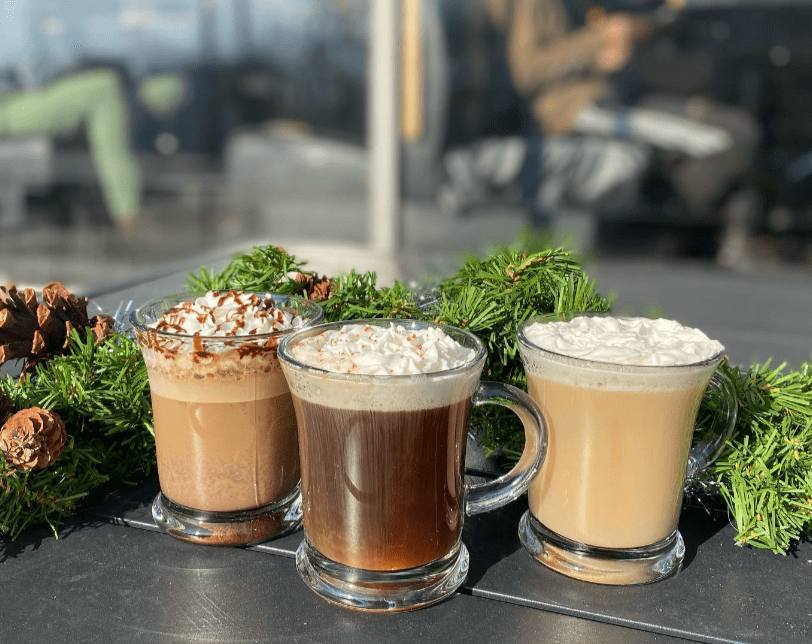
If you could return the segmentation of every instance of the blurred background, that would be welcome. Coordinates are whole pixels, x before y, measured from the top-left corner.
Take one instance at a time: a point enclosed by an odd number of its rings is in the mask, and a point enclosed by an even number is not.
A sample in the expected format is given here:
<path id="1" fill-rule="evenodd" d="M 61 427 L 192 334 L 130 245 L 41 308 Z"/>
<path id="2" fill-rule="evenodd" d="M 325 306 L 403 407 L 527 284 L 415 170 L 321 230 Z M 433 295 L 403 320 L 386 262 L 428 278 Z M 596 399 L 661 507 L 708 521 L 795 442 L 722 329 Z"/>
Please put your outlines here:
<path id="1" fill-rule="evenodd" d="M 80 292 L 131 279 L 172 263 L 274 242 L 317 254 L 322 243 L 346 246 L 359 269 L 365 269 L 363 249 L 402 256 L 397 276 L 409 278 L 457 267 L 462 256 L 514 241 L 531 230 L 572 246 L 586 258 L 693 263 L 738 272 L 805 271 L 812 265 L 812 5 L 804 0 L 690 0 L 665 4 L 643 0 L 543 0 L 535 8 L 520 0 L 381 0 L 380 6 L 357 0 L 0 0 L 0 283 L 38 286 L 57 278 Z M 572 35 L 582 46 L 563 45 L 551 59 L 533 51 Z M 560 122 L 574 100 L 579 105 L 568 122 Z M 396 14 L 396 23 L 379 14 L 384 5 Z M 600 81 L 601 92 L 575 91 Z M 717 185 L 701 187 L 719 169 Z"/>

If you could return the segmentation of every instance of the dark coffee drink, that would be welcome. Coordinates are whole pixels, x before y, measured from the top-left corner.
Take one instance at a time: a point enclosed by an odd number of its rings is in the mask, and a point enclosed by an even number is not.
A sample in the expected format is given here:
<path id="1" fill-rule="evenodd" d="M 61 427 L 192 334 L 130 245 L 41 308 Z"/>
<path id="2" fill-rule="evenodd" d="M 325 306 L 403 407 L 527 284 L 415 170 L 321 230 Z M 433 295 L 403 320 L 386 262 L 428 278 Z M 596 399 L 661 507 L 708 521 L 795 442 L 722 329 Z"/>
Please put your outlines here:
<path id="1" fill-rule="evenodd" d="M 293 399 L 299 434 L 304 539 L 295 555 L 298 574 L 313 591 L 333 602 L 364 610 L 383 611 L 408 610 L 443 600 L 463 582 L 468 570 L 469 554 L 461 539 L 464 516 L 499 507 L 521 495 L 538 469 L 544 445 L 543 422 L 529 395 L 505 385 L 478 382 L 485 360 L 485 348 L 476 336 L 455 327 L 404 320 L 364 320 L 351 323 L 331 323 L 296 332 L 280 343 L 278 356 Z M 468 426 L 473 405 L 495 404 L 513 409 L 526 425 L 526 456 L 511 472 L 482 485 L 466 484 L 464 478 Z"/>
<path id="2" fill-rule="evenodd" d="M 423 565 L 440 558 L 451 550 L 460 538 L 462 523 L 463 486 L 465 443 L 471 404 L 469 399 L 438 408 L 390 412 L 329 407 L 293 398 L 302 438 L 300 447 L 305 530 L 311 544 L 326 557 L 352 567 L 381 571 L 400 570 Z"/>

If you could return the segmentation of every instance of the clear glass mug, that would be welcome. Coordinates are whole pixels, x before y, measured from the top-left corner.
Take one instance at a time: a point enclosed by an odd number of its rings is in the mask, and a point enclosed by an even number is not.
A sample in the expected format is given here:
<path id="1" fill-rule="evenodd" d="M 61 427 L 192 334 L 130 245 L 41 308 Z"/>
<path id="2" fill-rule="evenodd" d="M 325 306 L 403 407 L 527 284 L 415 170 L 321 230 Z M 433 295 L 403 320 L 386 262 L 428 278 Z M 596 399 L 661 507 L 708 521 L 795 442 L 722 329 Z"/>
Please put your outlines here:
<path id="1" fill-rule="evenodd" d="M 277 358 L 278 343 L 291 331 L 228 337 L 203 337 L 160 331 L 150 327 L 168 309 L 185 300 L 194 299 L 203 293 L 170 295 L 146 303 L 131 314 L 130 319 L 147 368 L 150 385 L 158 471 L 161 491 L 154 500 L 151 514 L 160 529 L 182 540 L 211 545 L 248 545 L 293 531 L 301 526 L 301 502 L 297 435 L 290 393 Z M 273 298 L 277 306 L 305 318 L 305 326 L 317 323 L 322 317 L 322 308 L 300 297 L 262 293 Z"/>
<path id="2" fill-rule="evenodd" d="M 298 424 L 302 477 L 304 539 L 295 558 L 300 576 L 313 591 L 333 603 L 370 611 L 408 610 L 438 602 L 452 593 L 466 578 L 469 554 L 461 539 L 464 516 L 502 506 L 522 494 L 537 470 L 545 452 L 546 438 L 545 422 L 533 401 L 523 392 L 511 386 L 479 381 L 487 350 L 475 335 L 454 327 L 407 320 L 351 320 L 352 323 L 387 326 L 392 322 L 410 329 L 435 326 L 475 353 L 471 360 L 459 367 L 426 374 L 379 376 L 338 373 L 304 365 L 292 357 L 288 349 L 306 337 L 341 327 L 345 322 L 318 325 L 289 335 L 279 347 L 279 357 L 292 394 Z M 522 459 L 511 471 L 494 481 L 473 485 L 464 481 L 466 447 L 471 408 L 487 404 L 501 405 L 515 412 L 525 425 L 526 445 Z"/>
<path id="3" fill-rule="evenodd" d="M 522 325 L 517 336 L 530 394 L 536 400 L 548 420 L 549 444 L 544 464 L 528 489 L 529 509 L 520 520 L 519 537 L 530 554 L 543 564 L 567 576 L 596 583 L 619 585 L 654 582 L 676 573 L 682 565 L 685 544 L 677 528 L 685 484 L 715 460 L 735 426 L 738 405 L 734 386 L 718 367 L 723 358 L 722 352 L 704 361 L 682 366 L 629 366 L 569 357 L 537 347 L 526 337 L 526 328 L 535 322 L 568 321 L 579 315 L 599 315 L 587 313 L 566 313 L 532 318 Z M 705 431 L 698 443 L 691 448 L 698 408 L 708 386 L 719 389 L 718 417 L 710 431 Z"/>

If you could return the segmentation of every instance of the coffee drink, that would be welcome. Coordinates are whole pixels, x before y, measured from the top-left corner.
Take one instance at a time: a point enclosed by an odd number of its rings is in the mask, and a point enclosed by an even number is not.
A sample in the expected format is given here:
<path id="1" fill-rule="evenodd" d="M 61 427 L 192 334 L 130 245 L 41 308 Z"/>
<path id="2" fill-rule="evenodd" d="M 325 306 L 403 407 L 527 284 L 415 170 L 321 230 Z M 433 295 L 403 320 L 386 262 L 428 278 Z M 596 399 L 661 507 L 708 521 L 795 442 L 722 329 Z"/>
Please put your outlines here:
<path id="1" fill-rule="evenodd" d="M 471 401 L 461 401 L 438 408 L 401 411 L 351 410 L 325 406 L 296 398 L 296 413 L 304 428 L 301 447 L 303 473 L 304 527 L 310 543 L 327 558 L 355 568 L 383 571 L 400 570 L 421 566 L 440 558 L 451 550 L 460 538 L 462 523 L 464 449 L 457 448 L 465 443 Z"/>
<path id="2" fill-rule="evenodd" d="M 575 542 L 609 548 L 631 548 L 645 546 L 666 539 L 676 527 L 681 507 L 683 482 L 696 412 L 707 383 L 686 383 L 684 388 L 635 391 L 607 388 L 604 381 L 592 379 L 592 387 L 582 380 L 577 385 L 528 374 L 528 391 L 548 416 L 550 437 L 546 464 L 528 490 L 529 506 L 535 517 L 549 529 Z"/>
<path id="3" fill-rule="evenodd" d="M 299 483 L 298 453 L 295 418 L 290 394 L 286 391 L 276 396 L 238 400 L 200 401 L 193 394 L 179 398 L 166 397 L 153 384 L 152 401 L 155 423 L 160 428 L 172 427 L 172 431 L 156 431 L 156 452 L 161 488 L 166 496 L 182 506 L 216 512 L 233 511 L 259 507 L 287 497 Z"/>
<path id="4" fill-rule="evenodd" d="M 548 421 L 549 439 L 547 458 L 527 491 L 532 524 L 551 539 L 570 543 L 576 552 L 581 546 L 614 552 L 615 564 L 623 558 L 618 552 L 651 547 L 674 538 L 680 513 L 688 459 L 697 411 L 709 380 L 721 358 L 722 346 L 701 332 L 672 321 L 584 315 L 568 321 L 535 321 L 520 329 L 519 344 L 531 396 L 543 410 Z M 581 560 L 564 574 L 601 581 L 601 564 L 586 565 Z M 635 583 L 652 579 L 637 579 L 634 571 L 626 578 L 618 567 L 611 583 Z M 542 556 L 550 558 L 550 544 Z"/>
<path id="5" fill-rule="evenodd" d="M 208 514 L 226 524 L 228 514 L 249 512 L 293 500 L 298 495 L 299 465 L 295 416 L 289 390 L 277 358 L 278 341 L 287 333 L 306 324 L 309 316 L 320 317 L 320 308 L 305 301 L 292 302 L 278 295 L 279 307 L 272 296 L 244 293 L 239 291 L 211 292 L 195 298 L 161 300 L 135 327 L 148 371 L 152 398 L 158 471 L 164 505 L 184 509 L 195 514 Z M 271 522 L 265 521 L 262 527 L 251 530 L 272 530 Z"/>
<path id="6" fill-rule="evenodd" d="M 332 602 L 363 610 L 384 611 L 408 610 L 434 603 L 452 594 L 467 576 L 469 554 L 461 538 L 464 516 L 497 508 L 524 493 L 544 454 L 543 419 L 527 394 L 507 385 L 478 382 L 486 358 L 484 344 L 473 334 L 450 326 L 404 320 L 364 320 L 351 323 L 331 323 L 295 332 L 281 343 L 278 356 L 292 393 L 299 431 L 304 538 L 296 556 L 298 574 L 313 591 Z M 525 457 L 508 474 L 482 485 L 464 482 L 467 435 L 472 407 L 493 403 L 515 411 L 526 427 Z"/>
<path id="7" fill-rule="evenodd" d="M 461 537 L 462 521 L 464 458 L 472 391 L 479 374 L 461 373 L 448 377 L 445 383 L 398 382 L 395 375 L 391 384 L 374 388 L 350 381 L 334 384 L 305 371 L 289 379 L 300 430 L 304 527 L 308 540 L 323 556 L 351 567 L 382 571 L 401 570 L 430 563 L 448 553 Z M 290 347 L 291 355 L 302 362 L 343 373 L 401 375 L 419 369 L 438 372 L 455 358 L 427 358 L 431 346 L 443 348 L 434 330 L 407 330 L 349 325 L 336 334 Z M 463 364 L 474 352 L 454 345 L 451 350 L 461 356 L 457 364 Z M 411 354 L 422 351 L 422 360 L 413 360 Z M 334 353 L 336 347 L 347 347 L 346 352 Z"/>

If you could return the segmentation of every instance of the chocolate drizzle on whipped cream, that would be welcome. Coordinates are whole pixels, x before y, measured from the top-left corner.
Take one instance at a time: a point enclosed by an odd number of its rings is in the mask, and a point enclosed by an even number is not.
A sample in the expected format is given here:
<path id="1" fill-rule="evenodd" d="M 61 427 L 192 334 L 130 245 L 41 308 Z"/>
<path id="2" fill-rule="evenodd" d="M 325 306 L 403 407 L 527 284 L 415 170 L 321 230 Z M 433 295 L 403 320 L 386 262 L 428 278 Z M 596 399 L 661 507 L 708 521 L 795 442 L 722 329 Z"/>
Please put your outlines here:
<path id="1" fill-rule="evenodd" d="M 294 329 L 302 325 L 302 319 L 276 307 L 276 302 L 270 295 L 265 296 L 234 290 L 225 291 L 210 291 L 204 295 L 195 299 L 181 302 L 164 312 L 154 328 L 160 332 L 211 337 L 226 337 L 262 334 Z"/>
<path id="2" fill-rule="evenodd" d="M 290 331 L 305 325 L 305 320 L 295 312 L 277 307 L 277 303 L 270 294 L 263 295 L 235 290 L 223 291 L 210 291 L 196 298 L 182 301 L 163 312 L 158 320 L 148 326 L 146 346 L 161 352 L 168 357 L 181 353 L 190 354 L 193 361 L 197 363 L 212 361 L 215 353 L 228 349 L 236 349 L 239 358 L 249 358 L 270 350 L 276 351 L 282 332 Z"/>

